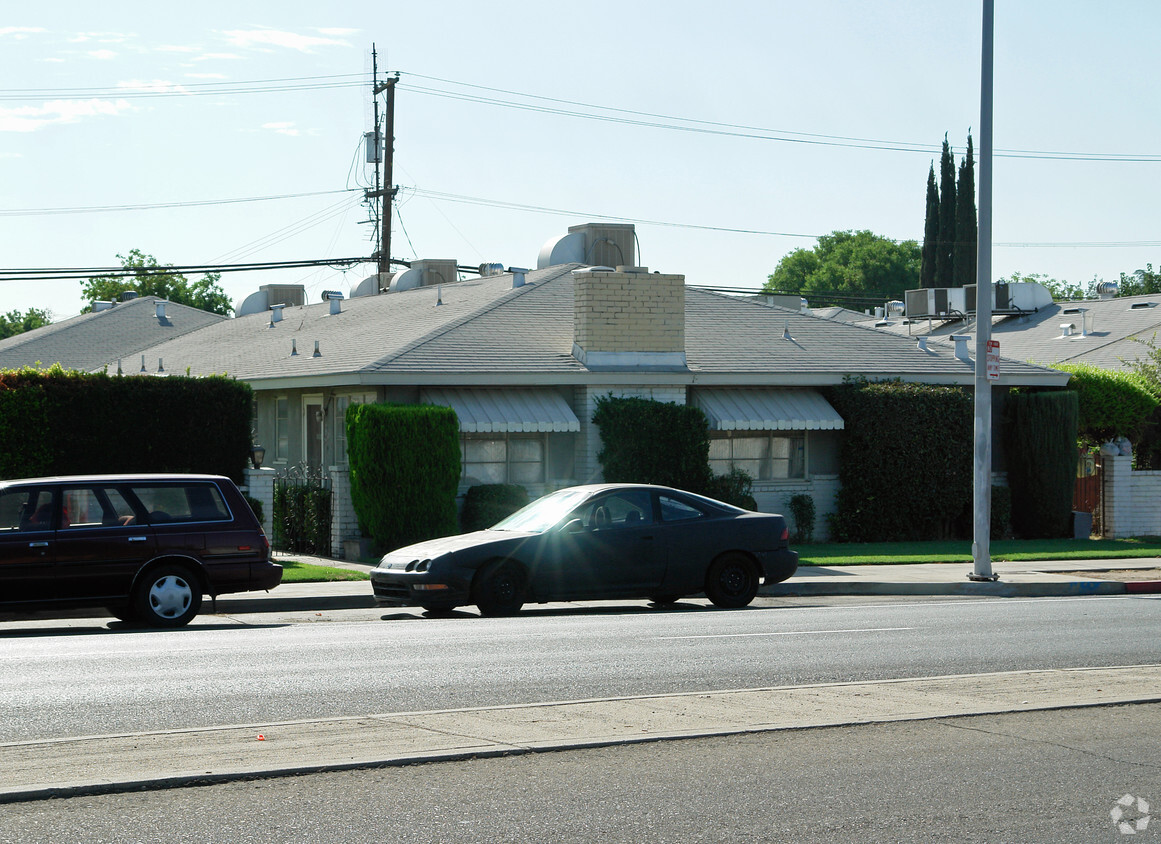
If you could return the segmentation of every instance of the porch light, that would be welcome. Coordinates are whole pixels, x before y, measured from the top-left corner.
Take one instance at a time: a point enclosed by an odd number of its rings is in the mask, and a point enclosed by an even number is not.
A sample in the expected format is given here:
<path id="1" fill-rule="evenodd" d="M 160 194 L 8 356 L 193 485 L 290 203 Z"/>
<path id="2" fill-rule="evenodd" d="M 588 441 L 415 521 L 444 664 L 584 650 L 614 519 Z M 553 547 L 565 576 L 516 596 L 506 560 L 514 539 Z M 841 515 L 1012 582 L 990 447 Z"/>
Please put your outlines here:
<path id="1" fill-rule="evenodd" d="M 253 468 L 257 470 L 261 468 L 265 453 L 265 448 L 260 445 L 253 445 L 250 451 L 250 457 Z"/>

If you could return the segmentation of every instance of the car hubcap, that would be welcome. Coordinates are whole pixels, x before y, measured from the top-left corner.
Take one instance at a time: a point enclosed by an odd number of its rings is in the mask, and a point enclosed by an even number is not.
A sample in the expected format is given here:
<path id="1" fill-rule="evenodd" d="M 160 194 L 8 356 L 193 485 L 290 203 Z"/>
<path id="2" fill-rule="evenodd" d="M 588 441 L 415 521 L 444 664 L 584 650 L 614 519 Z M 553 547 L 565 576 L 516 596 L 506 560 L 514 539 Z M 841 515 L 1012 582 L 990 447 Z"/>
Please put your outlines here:
<path id="1" fill-rule="evenodd" d="M 157 580 L 150 589 L 149 600 L 154 613 L 160 617 L 170 619 L 178 617 L 188 609 L 192 601 L 192 591 L 188 583 L 180 577 L 171 575 Z"/>
<path id="2" fill-rule="evenodd" d="M 721 579 L 723 590 L 729 594 L 734 596 L 742 594 L 748 586 L 748 577 L 745 571 L 739 566 L 730 566 L 723 571 Z"/>

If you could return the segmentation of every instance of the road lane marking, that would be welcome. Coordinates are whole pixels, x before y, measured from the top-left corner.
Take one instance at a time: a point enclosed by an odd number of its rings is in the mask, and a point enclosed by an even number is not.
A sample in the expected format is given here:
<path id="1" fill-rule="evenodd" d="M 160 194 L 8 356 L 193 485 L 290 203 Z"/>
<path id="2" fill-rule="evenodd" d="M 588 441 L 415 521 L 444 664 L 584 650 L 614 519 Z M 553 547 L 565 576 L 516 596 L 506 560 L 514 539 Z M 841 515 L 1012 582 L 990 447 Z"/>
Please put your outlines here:
<path id="1" fill-rule="evenodd" d="M 878 628 L 839 629 L 823 630 L 789 631 L 750 633 L 712 634 L 653 637 L 660 640 L 701 639 L 771 636 L 813 635 L 824 634 L 847 633 L 905 631 L 919 629 L 914 627 L 884 627 Z"/>

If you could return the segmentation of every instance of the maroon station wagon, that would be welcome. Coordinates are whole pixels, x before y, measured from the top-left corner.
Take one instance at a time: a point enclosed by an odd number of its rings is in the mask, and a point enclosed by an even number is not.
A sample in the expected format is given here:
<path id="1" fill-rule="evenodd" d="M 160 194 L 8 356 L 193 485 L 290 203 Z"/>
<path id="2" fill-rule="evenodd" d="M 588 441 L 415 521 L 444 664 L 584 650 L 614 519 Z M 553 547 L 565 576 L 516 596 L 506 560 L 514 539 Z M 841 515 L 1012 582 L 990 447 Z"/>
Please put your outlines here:
<path id="1" fill-rule="evenodd" d="M 282 567 L 271 562 L 270 544 L 253 512 L 233 481 L 223 476 L 158 474 L 71 476 L 0 481 L 0 610 L 11 612 L 105 606 L 116 618 L 158 627 L 184 626 L 199 612 L 203 595 L 270 589 L 281 582 Z"/>

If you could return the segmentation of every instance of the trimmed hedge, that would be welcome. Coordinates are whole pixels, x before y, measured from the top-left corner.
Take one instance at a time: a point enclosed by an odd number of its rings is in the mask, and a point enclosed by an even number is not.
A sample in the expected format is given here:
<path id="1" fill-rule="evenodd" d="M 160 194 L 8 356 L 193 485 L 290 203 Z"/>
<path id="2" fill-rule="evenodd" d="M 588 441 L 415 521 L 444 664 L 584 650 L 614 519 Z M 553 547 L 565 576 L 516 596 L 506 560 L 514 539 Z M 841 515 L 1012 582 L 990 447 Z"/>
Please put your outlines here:
<path id="1" fill-rule="evenodd" d="M 846 423 L 841 441 L 840 488 L 831 520 L 832 537 L 839 542 L 904 541 L 951 538 L 972 504 L 974 407 L 971 393 L 957 388 L 894 382 L 871 383 L 854 379 L 827 392 L 829 399 Z"/>
<path id="2" fill-rule="evenodd" d="M 1076 392 L 1078 399 L 1078 436 L 1083 445 L 1095 447 L 1122 436 L 1136 443 L 1159 402 L 1151 392 L 1145 379 L 1133 372 L 1113 371 L 1087 364 L 1054 364 L 1052 368 L 1072 373 L 1066 389 Z"/>
<path id="3" fill-rule="evenodd" d="M 1078 393 L 1072 389 L 1052 392 L 1017 393 L 1010 396 L 1007 404 L 1006 447 L 1009 486 L 1011 490 L 1011 513 L 1013 530 L 1023 538 L 1047 538 L 1071 536 L 1071 508 L 1077 468 Z"/>
<path id="4" fill-rule="evenodd" d="M 466 533 L 488 528 L 530 503 L 529 495 L 523 486 L 512 484 L 482 484 L 470 487 L 467 491 L 460 517 L 462 531 Z"/>
<path id="5" fill-rule="evenodd" d="M 600 429 L 602 447 L 598 455 L 605 481 L 612 483 L 647 483 L 664 485 L 699 493 L 706 492 L 710 486 L 708 421 L 700 408 L 633 397 L 615 397 L 611 395 L 598 398 L 592 420 Z"/>
<path id="6" fill-rule="evenodd" d="M 423 540 L 457 533 L 456 497 L 461 468 L 458 418 L 451 408 L 426 405 L 356 404 L 349 407 L 345 419 L 350 467 L 351 497 L 361 528 L 388 551 Z"/>
<path id="7" fill-rule="evenodd" d="M 173 472 L 221 474 L 241 484 L 251 445 L 250 427 L 252 392 L 248 385 L 220 375 L 206 378 L 113 376 L 64 370 L 58 366 L 45 371 L 29 368 L 0 372 L 0 477 L 9 478 L 63 474 Z"/>

